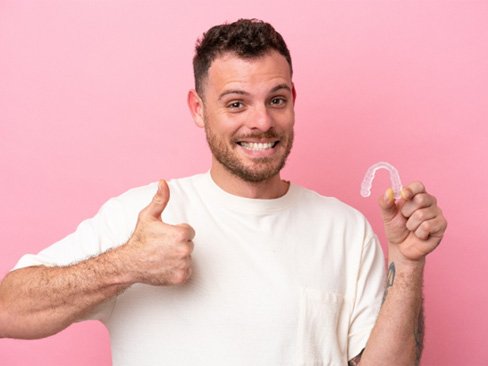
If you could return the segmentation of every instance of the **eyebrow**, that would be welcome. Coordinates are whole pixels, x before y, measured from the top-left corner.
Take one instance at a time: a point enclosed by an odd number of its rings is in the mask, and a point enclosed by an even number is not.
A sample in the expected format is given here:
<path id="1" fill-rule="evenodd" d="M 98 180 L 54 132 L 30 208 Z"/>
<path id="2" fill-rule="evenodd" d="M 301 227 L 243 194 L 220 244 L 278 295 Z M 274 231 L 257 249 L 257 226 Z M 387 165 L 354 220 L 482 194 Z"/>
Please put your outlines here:
<path id="1" fill-rule="evenodd" d="M 223 92 L 219 95 L 218 100 L 220 100 L 227 95 L 231 94 L 248 95 L 249 95 L 249 93 L 245 91 L 238 89 L 230 89 Z"/>
<path id="2" fill-rule="evenodd" d="M 284 89 L 291 92 L 291 89 L 289 85 L 285 83 L 281 83 L 283 84 L 280 84 L 271 89 L 271 93 L 275 92 L 279 90 Z"/>
<path id="3" fill-rule="evenodd" d="M 218 100 L 220 100 L 227 95 L 232 94 L 245 95 L 249 95 L 250 93 L 240 89 L 230 89 L 223 92 L 219 95 Z M 270 90 L 270 94 L 283 89 L 286 90 L 291 91 L 291 89 L 289 85 L 285 83 L 283 83 L 274 87 Z"/>

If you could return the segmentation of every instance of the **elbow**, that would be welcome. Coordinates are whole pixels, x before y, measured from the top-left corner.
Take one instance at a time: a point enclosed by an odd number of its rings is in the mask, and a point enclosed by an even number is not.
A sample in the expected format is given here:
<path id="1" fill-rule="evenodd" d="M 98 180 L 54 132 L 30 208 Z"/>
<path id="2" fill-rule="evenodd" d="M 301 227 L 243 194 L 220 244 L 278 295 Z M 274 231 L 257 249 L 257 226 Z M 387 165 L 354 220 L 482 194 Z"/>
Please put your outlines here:
<path id="1" fill-rule="evenodd" d="M 0 315 L 0 339 L 7 338 L 15 338 L 15 334 L 12 330 L 12 326 L 9 322 L 5 320 L 6 316 L 4 316 L 3 311 Z"/>
<path id="2" fill-rule="evenodd" d="M 15 338 L 16 332 L 15 328 L 19 327 L 21 323 L 17 318 L 14 312 L 10 311 L 15 306 L 12 302 L 7 299 L 9 298 L 0 284 L 0 338 Z"/>
<path id="3" fill-rule="evenodd" d="M 19 302 L 16 295 L 9 291 L 9 284 L 4 280 L 0 285 L 0 338 L 34 339 L 43 337 L 32 327 L 32 317 L 22 313 L 20 310 Z"/>
<path id="4" fill-rule="evenodd" d="M 33 339 L 44 338 L 58 333 L 69 325 L 68 319 L 60 317 L 57 311 L 53 310 L 49 303 L 43 303 L 39 297 L 39 293 L 27 296 L 27 291 L 22 291 L 22 284 L 30 281 L 11 271 L 0 284 L 0 338 Z M 19 271 L 15 273 L 23 273 Z"/>
<path id="5" fill-rule="evenodd" d="M 10 334 L 11 334 L 13 324 L 15 324 L 14 316 L 8 311 L 9 307 L 1 288 L 0 284 L 0 338 L 11 338 Z"/>
<path id="6" fill-rule="evenodd" d="M 19 339 L 40 339 L 54 334 L 57 332 L 51 332 L 42 328 L 37 326 L 25 317 L 20 316 L 6 309 L 3 303 L 0 300 L 0 339 L 6 338 Z"/>
<path id="7" fill-rule="evenodd" d="M 8 313 L 8 307 L 7 305 L 8 303 L 6 294 L 4 281 L 0 282 L 0 338 L 8 338 L 9 321 L 11 317 Z"/>

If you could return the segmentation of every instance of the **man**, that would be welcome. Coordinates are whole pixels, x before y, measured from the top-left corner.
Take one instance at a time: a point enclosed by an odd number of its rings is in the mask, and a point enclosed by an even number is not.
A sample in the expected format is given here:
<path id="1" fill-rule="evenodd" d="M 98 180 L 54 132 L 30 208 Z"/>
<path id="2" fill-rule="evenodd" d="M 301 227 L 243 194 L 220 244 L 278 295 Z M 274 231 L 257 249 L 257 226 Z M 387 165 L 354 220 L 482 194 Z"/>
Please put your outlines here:
<path id="1" fill-rule="evenodd" d="M 188 104 L 196 125 L 204 128 L 213 157 L 210 173 L 137 188 L 107 202 L 95 217 L 80 224 L 76 232 L 38 254 L 24 256 L 0 286 L 0 337 L 38 338 L 57 333 L 74 322 L 89 318 L 102 320 L 110 331 L 114 365 L 412 365 L 419 360 L 422 340 L 422 275 L 426 255 L 437 247 L 446 228 L 446 222 L 434 199 L 419 182 L 408 185 L 402 192 L 402 199 L 395 202 L 391 188 L 379 200 L 388 240 L 389 270 L 386 292 L 382 253 L 375 236 L 361 214 L 335 199 L 325 197 L 281 179 L 280 172 L 292 147 L 296 91 L 293 84 L 291 58 L 283 39 L 269 24 L 254 20 L 241 20 L 234 23 L 212 27 L 197 45 L 194 61 L 195 87 L 188 95 Z"/>

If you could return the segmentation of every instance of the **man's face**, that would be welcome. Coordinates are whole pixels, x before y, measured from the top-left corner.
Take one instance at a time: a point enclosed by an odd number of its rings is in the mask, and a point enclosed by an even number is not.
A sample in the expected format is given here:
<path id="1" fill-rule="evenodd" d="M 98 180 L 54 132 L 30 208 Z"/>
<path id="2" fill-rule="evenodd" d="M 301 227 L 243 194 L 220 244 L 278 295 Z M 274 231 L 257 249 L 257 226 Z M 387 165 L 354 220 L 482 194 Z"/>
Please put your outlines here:
<path id="1" fill-rule="evenodd" d="M 277 175 L 283 167 L 292 147 L 293 137 L 295 91 L 291 79 L 290 68 L 285 58 L 278 53 L 273 51 L 254 59 L 243 59 L 233 54 L 229 53 L 215 59 L 209 69 L 207 78 L 204 84 L 203 100 L 204 110 L 203 116 L 207 140 L 213 155 L 213 168 L 237 176 L 246 181 L 253 182 L 260 182 Z"/>

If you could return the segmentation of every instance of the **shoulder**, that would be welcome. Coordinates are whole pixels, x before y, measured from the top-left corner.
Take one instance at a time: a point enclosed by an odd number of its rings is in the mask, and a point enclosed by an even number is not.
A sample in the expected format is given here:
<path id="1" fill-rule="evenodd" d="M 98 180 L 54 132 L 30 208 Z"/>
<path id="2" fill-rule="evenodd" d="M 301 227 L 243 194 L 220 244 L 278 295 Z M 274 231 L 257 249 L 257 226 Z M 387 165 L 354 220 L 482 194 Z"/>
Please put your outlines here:
<path id="1" fill-rule="evenodd" d="M 130 189 L 123 193 L 107 201 L 103 206 L 101 210 L 102 215 L 114 219 L 124 220 L 130 226 L 134 226 L 137 220 L 139 213 L 149 204 L 156 193 L 158 188 L 158 182 L 156 181 L 148 184 Z M 169 188 L 170 194 L 169 202 L 163 212 L 163 220 L 169 223 L 185 221 L 186 213 L 190 210 L 199 202 L 202 183 L 205 175 L 199 174 L 188 177 L 178 178 L 167 180 Z"/>
<path id="2" fill-rule="evenodd" d="M 295 204 L 298 206 L 302 206 L 308 210 L 312 210 L 320 212 L 327 215 L 331 215 L 345 219 L 362 221 L 366 219 L 363 214 L 355 208 L 335 197 L 326 196 L 316 191 L 297 185 L 292 186 L 297 191 Z"/>
<path id="3" fill-rule="evenodd" d="M 182 199 L 191 195 L 196 194 L 202 190 L 204 186 L 208 183 L 208 174 L 197 174 L 191 176 L 174 179 L 168 181 L 171 196 L 175 196 L 175 198 Z"/>
<path id="4" fill-rule="evenodd" d="M 295 205 L 297 211 L 306 216 L 308 223 L 329 234 L 334 233 L 349 242 L 361 242 L 365 243 L 375 238 L 376 236 L 370 224 L 364 215 L 360 211 L 337 198 L 323 195 L 315 191 L 299 186 L 294 186 L 298 193 L 296 196 Z"/>
<path id="5" fill-rule="evenodd" d="M 105 217 L 108 220 L 123 220 L 130 218 L 137 217 L 138 213 L 145 207 L 147 206 L 156 192 L 157 188 L 157 182 L 153 182 L 145 185 L 132 188 L 107 200 L 98 211 L 97 216 Z"/>
<path id="6" fill-rule="evenodd" d="M 126 209 L 140 211 L 150 203 L 158 188 L 158 182 L 154 181 L 144 185 L 132 188 L 121 194 L 107 201 L 107 205 L 116 205 L 125 207 Z M 193 190 L 195 190 L 199 180 L 201 179 L 201 174 L 187 177 L 171 179 L 167 181 L 170 189 L 170 200 L 179 200 Z"/>

